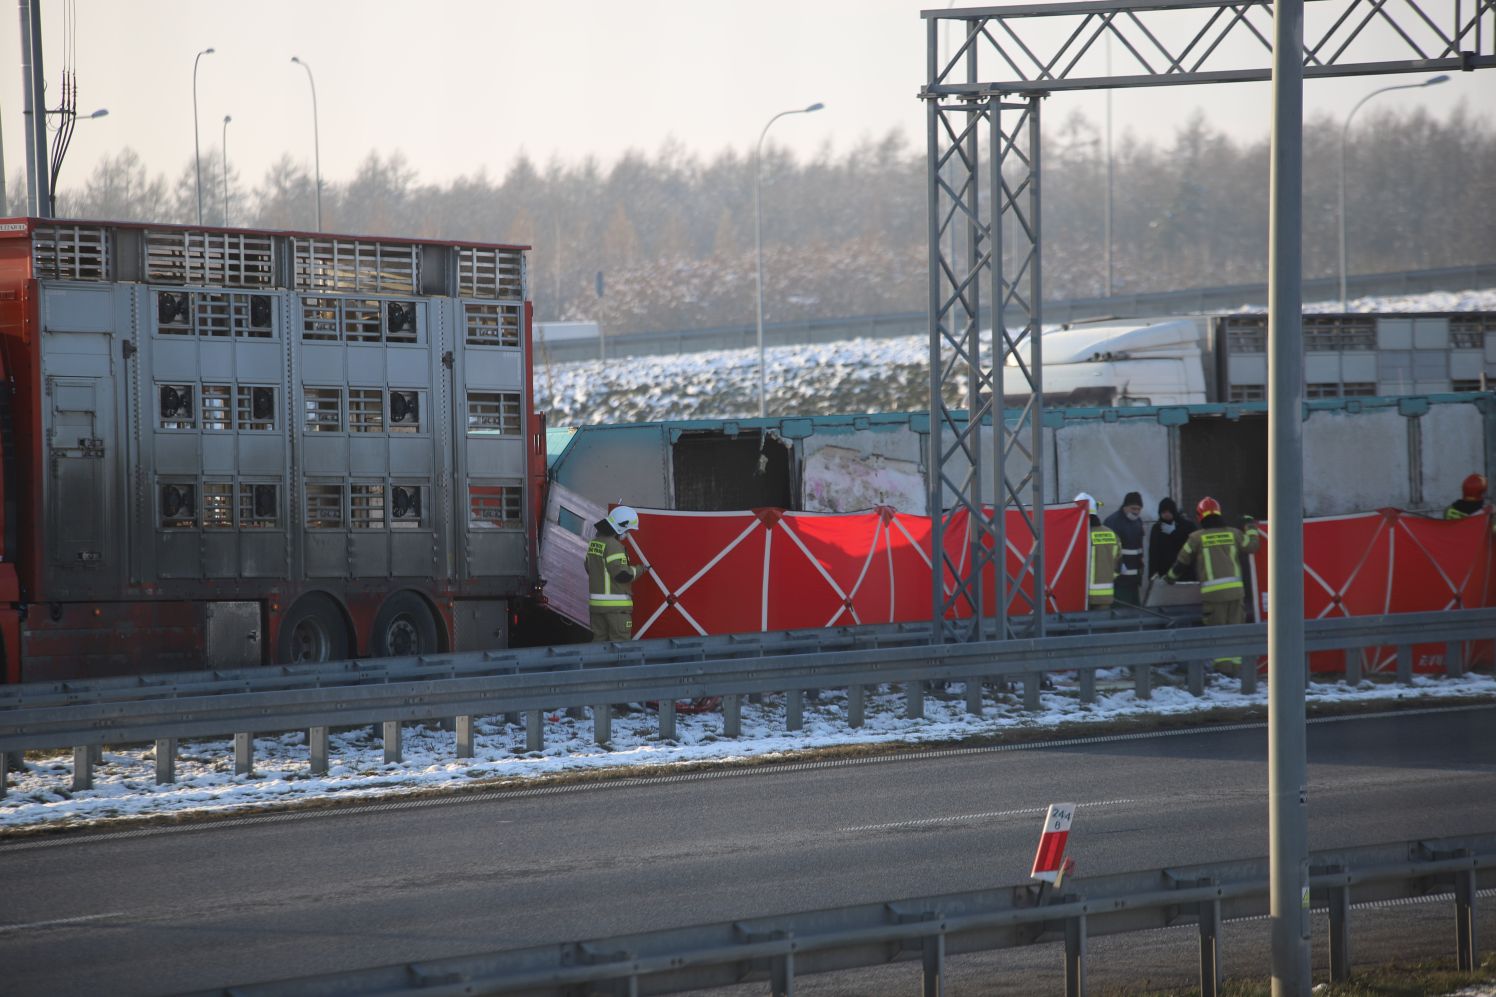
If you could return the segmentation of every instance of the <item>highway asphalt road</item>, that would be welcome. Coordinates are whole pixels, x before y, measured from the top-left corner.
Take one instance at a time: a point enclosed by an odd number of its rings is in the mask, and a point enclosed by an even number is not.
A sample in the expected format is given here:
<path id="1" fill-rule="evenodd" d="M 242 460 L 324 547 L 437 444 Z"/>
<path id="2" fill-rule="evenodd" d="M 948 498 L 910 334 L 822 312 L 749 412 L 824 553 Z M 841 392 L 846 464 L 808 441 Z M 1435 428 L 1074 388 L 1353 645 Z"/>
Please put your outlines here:
<path id="1" fill-rule="evenodd" d="M 1061 800 L 1080 803 L 1070 847 L 1081 875 L 1266 855 L 1266 728 L 1254 725 L 1011 750 L 934 751 L 884 760 L 801 764 L 483 799 L 447 799 L 0 845 L 0 977 L 6 994 L 156 994 L 555 941 L 1024 881 L 1046 804 Z M 1323 848 L 1496 830 L 1496 706 L 1314 721 L 1309 732 L 1311 847 Z M 1446 926 L 1421 932 L 1393 924 L 1374 947 L 1389 958 L 1397 944 L 1453 949 Z M 986 965 L 1060 964 L 1053 948 L 995 954 Z M 1193 968 L 1192 933 L 1167 930 L 1158 944 L 1183 946 L 1178 971 L 1186 982 Z M 1155 956 L 1133 956 L 1107 970 L 1135 982 Z M 970 985 L 952 992 L 1008 992 L 1003 986 Z M 894 992 L 911 992 L 904 974 L 887 977 Z M 1441 908 L 1427 923 L 1447 926 L 1453 917 Z"/>

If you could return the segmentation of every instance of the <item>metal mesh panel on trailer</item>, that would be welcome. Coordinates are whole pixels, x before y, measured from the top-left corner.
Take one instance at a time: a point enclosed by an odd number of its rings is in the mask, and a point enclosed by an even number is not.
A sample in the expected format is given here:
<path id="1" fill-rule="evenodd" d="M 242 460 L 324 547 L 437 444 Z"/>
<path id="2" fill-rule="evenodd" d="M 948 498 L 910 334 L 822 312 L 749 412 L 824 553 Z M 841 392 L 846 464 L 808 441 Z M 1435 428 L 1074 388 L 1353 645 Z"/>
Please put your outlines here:
<path id="1" fill-rule="evenodd" d="M 35 228 L 32 235 L 32 255 L 34 276 L 39 279 L 88 280 L 109 280 L 109 243 L 103 227 L 68 225 L 48 225 Z"/>
<path id="2" fill-rule="evenodd" d="M 520 343 L 523 310 L 521 304 L 464 302 L 463 307 L 465 334 L 467 345 L 518 347 Z"/>
<path id="3" fill-rule="evenodd" d="M 523 268 L 522 253 L 518 250 L 508 249 L 467 247 L 458 249 L 458 293 L 461 298 L 516 299 L 522 297 Z"/>
<path id="4" fill-rule="evenodd" d="M 293 240 L 294 286 L 300 290 L 415 294 L 419 287 L 419 253 L 415 245 L 367 241 L 313 238 Z"/>
<path id="5" fill-rule="evenodd" d="M 265 234 L 234 232 L 208 232 L 192 230 L 147 230 L 146 235 L 146 278 L 148 282 L 208 286 L 241 287 L 271 287 L 274 283 L 274 253 L 272 236 Z"/>

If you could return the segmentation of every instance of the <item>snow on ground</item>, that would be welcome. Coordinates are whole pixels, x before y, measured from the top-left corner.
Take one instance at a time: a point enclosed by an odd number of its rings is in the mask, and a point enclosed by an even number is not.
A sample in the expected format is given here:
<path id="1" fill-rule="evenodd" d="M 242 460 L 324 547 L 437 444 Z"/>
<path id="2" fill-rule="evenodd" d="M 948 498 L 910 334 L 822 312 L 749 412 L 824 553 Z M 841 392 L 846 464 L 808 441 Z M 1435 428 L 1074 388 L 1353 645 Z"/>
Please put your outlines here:
<path id="1" fill-rule="evenodd" d="M 538 399 L 552 426 L 706 418 L 745 418 L 757 415 L 758 354 L 755 348 L 542 365 L 536 373 Z M 928 406 L 928 339 L 926 335 L 770 347 L 765 354 L 767 389 L 774 411 L 800 415 L 922 411 Z M 1351 312 L 1419 312 L 1496 311 L 1496 289 L 1358 298 L 1348 303 Z M 1305 312 L 1339 312 L 1339 300 L 1306 304 Z M 1263 312 L 1264 307 L 1248 307 L 1241 312 Z"/>
<path id="2" fill-rule="evenodd" d="M 453 733 L 406 726 L 403 763 L 385 765 L 380 741 L 368 726 L 332 735 L 329 775 L 308 776 L 308 753 L 303 731 L 256 739 L 256 775 L 233 775 L 231 740 L 184 741 L 179 748 L 176 784 L 155 786 L 153 749 L 144 746 L 105 751 L 92 790 L 71 793 L 71 752 L 28 759 L 25 772 L 12 773 L 9 795 L 0 800 L 0 830 L 74 826 L 144 815 L 221 814 L 305 801 L 361 799 L 569 773 L 644 766 L 664 772 L 683 765 L 784 757 L 796 752 L 834 746 L 942 742 L 1067 725 L 1067 735 L 1079 734 L 1074 725 L 1145 716 L 1180 716 L 1222 708 L 1266 705 L 1266 682 L 1252 695 L 1242 695 L 1238 682 L 1212 675 L 1203 698 L 1190 696 L 1180 675 L 1161 669 L 1150 701 L 1136 700 L 1128 670 L 1099 671 L 1097 701 L 1089 707 L 1078 702 L 1073 674 L 1054 676 L 1054 689 L 1043 692 L 1041 711 L 1026 715 L 1015 697 L 988 698 L 981 716 L 967 716 L 960 692 L 947 697 L 928 696 L 923 720 L 903 717 L 903 695 L 885 689 L 867 697 L 865 727 L 854 730 L 845 724 L 847 704 L 844 692 L 823 689 L 821 700 L 805 703 L 803 731 L 786 732 L 782 696 L 768 696 L 762 705 L 744 703 L 741 739 L 723 739 L 721 713 L 678 716 L 678 740 L 660 742 L 653 712 L 614 718 L 611 749 L 594 745 L 592 721 L 547 715 L 545 751 L 526 753 L 524 730 L 494 717 L 476 722 L 475 758 L 455 759 Z M 1483 673 L 1454 679 L 1417 675 L 1409 688 L 1370 679 L 1353 688 L 1341 682 L 1315 682 L 1307 695 L 1311 703 L 1426 701 L 1431 705 L 1456 697 L 1496 697 L 1496 679 Z"/>
<path id="3" fill-rule="evenodd" d="M 1496 982 L 1470 986 L 1446 995 L 1444 997 L 1496 997 Z"/>

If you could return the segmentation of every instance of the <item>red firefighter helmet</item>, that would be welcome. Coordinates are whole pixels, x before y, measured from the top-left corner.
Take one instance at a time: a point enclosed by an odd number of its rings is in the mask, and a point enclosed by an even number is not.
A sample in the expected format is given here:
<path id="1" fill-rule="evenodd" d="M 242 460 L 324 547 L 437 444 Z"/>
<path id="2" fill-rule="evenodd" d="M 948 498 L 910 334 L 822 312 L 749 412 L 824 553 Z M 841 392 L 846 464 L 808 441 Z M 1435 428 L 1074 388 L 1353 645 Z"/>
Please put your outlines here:
<path id="1" fill-rule="evenodd" d="M 1484 475 L 1477 473 L 1472 473 L 1463 480 L 1462 487 L 1462 497 L 1466 500 L 1479 501 L 1485 497 L 1487 490 L 1487 480 Z"/>
<path id="2" fill-rule="evenodd" d="M 1197 515 L 1197 519 L 1202 521 L 1206 517 L 1213 514 L 1219 515 L 1221 512 L 1220 504 L 1213 498 L 1209 496 L 1205 496 L 1198 502 L 1195 510 Z"/>

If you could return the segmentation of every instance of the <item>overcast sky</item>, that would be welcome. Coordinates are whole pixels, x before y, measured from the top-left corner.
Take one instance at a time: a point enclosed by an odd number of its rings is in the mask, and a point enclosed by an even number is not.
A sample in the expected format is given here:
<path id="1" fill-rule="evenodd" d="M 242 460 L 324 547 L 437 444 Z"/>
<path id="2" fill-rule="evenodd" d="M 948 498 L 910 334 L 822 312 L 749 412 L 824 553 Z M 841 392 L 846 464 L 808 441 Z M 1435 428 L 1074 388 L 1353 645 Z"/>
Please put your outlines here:
<path id="1" fill-rule="evenodd" d="M 745 152 L 774 112 L 823 100 L 825 111 L 776 123 L 771 139 L 806 156 L 898 130 L 923 147 L 923 110 L 915 96 L 925 77 L 922 4 L 895 0 L 584 0 L 551 3 L 463 0 L 136 0 L 75 0 L 78 110 L 108 107 L 109 117 L 78 125 L 60 186 L 81 183 L 100 157 L 131 145 L 151 167 L 175 177 L 193 155 L 192 61 L 199 50 L 214 46 L 197 73 L 203 151 L 220 145 L 224 115 L 229 115 L 228 158 L 251 186 L 284 151 L 311 165 L 312 117 L 307 75 L 289 60 L 297 54 L 314 69 L 320 110 L 322 169 L 327 180 L 346 180 L 369 150 L 402 151 L 425 182 L 482 172 L 501 178 L 521 149 L 537 160 L 598 158 L 605 166 L 631 147 L 653 152 L 669 139 L 708 156 L 730 145 Z M 1270 94 L 1266 83 L 1118 92 L 1113 106 L 1117 131 L 1166 142 L 1195 107 L 1235 138 L 1261 138 L 1267 134 Z M 1385 95 L 1373 106 L 1409 108 L 1421 104 L 1442 115 L 1460 103 L 1496 121 L 1496 71 L 1460 75 L 1444 86 Z M 7 172 L 14 174 L 24 157 L 16 6 L 0 19 L 0 92 Z M 1381 86 L 1423 79 L 1417 76 L 1311 81 L 1306 87 L 1306 114 L 1322 109 L 1342 117 L 1360 97 Z M 54 100 L 63 58 L 65 0 L 42 0 L 49 99 Z M 1103 103 L 1099 93 L 1055 96 L 1044 108 L 1050 124 L 1077 108 L 1100 121 Z"/>

